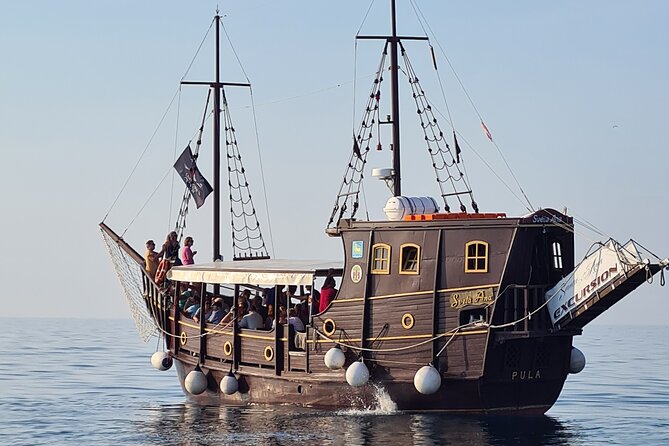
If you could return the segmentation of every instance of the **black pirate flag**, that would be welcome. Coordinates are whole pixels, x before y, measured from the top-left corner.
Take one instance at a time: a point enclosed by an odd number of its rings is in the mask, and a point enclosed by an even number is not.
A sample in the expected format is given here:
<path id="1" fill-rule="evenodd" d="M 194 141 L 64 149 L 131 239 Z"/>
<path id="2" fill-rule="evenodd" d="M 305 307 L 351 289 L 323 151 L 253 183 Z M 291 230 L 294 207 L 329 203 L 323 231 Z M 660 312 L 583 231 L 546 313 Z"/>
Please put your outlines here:
<path id="1" fill-rule="evenodd" d="M 207 196 L 213 191 L 212 187 L 202 175 L 199 171 L 196 164 L 196 160 L 191 151 L 190 144 L 186 148 L 176 161 L 174 167 L 189 189 L 195 201 L 197 208 L 200 208 L 204 203 Z"/>

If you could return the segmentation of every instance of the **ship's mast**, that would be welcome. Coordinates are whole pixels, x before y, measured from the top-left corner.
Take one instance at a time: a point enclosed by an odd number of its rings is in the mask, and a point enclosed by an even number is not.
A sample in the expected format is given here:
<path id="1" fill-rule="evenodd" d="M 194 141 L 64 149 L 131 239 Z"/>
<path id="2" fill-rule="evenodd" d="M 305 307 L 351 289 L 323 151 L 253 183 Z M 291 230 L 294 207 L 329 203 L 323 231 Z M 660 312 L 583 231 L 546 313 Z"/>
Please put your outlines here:
<path id="1" fill-rule="evenodd" d="M 394 180 L 394 196 L 401 196 L 401 179 L 400 146 L 399 106 L 398 53 L 398 41 L 396 23 L 396 15 L 395 0 L 391 0 L 391 17 L 392 35 L 389 40 L 391 53 L 391 65 L 390 69 L 391 77 L 391 93 L 392 113 L 391 117 L 392 123 L 392 138 L 393 144 L 392 148 L 393 158 Z"/>
<path id="2" fill-rule="evenodd" d="M 386 40 L 390 47 L 390 54 L 391 58 L 390 62 L 391 86 L 391 112 L 390 121 L 383 123 L 392 125 L 393 180 L 393 192 L 395 196 L 401 196 L 401 176 L 400 141 L 400 117 L 399 94 L 399 75 L 398 48 L 402 40 L 428 40 L 428 37 L 418 37 L 398 36 L 397 33 L 395 0 L 391 0 L 391 36 L 356 36 L 356 39 Z"/>
<path id="3" fill-rule="evenodd" d="M 220 202 L 221 198 L 220 187 L 220 151 L 221 97 L 224 86 L 237 86 L 250 87 L 250 83 L 242 83 L 220 82 L 220 35 L 221 17 L 217 11 L 214 19 L 216 31 L 215 36 L 215 79 L 213 82 L 191 81 L 182 81 L 181 85 L 207 85 L 214 91 L 213 130 L 213 173 L 214 177 L 213 182 L 214 195 L 213 212 L 213 234 L 212 238 L 213 242 L 212 256 L 214 261 L 221 259 L 220 244 Z"/>
<path id="4" fill-rule="evenodd" d="M 220 160 L 220 113 L 221 109 L 220 104 L 221 93 L 220 74 L 220 17 L 217 12 L 215 19 L 216 36 L 215 47 L 215 82 L 213 87 L 214 93 L 214 111 L 213 134 L 213 169 L 214 179 L 213 228 L 213 248 L 212 252 L 214 261 L 220 259 Z"/>

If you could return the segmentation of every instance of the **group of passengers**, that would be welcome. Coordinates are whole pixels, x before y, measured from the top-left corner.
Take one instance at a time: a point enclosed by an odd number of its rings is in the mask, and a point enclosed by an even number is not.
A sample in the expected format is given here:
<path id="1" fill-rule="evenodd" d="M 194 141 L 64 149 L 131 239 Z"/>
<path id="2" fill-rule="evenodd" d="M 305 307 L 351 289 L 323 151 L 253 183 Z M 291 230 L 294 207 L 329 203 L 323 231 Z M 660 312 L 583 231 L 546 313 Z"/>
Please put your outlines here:
<path id="1" fill-rule="evenodd" d="M 146 241 L 146 250 L 144 256 L 146 273 L 160 285 L 164 282 L 167 271 L 173 266 L 186 265 L 194 264 L 194 257 L 198 252 L 191 250 L 194 242 L 193 238 L 189 236 L 184 239 L 184 248 L 180 248 L 177 231 L 173 231 L 168 234 L 160 252 L 155 251 L 156 246 L 153 240 Z"/>
<path id="2" fill-rule="evenodd" d="M 178 305 L 182 315 L 190 318 L 198 324 L 203 316 L 207 322 L 214 324 L 228 324 L 235 320 L 240 328 L 263 330 L 270 330 L 275 327 L 277 320 L 280 325 L 291 325 L 296 332 L 304 332 L 311 316 L 325 311 L 336 294 L 336 282 L 331 271 L 325 279 L 320 292 L 307 285 L 300 295 L 296 295 L 297 287 L 293 285 L 282 287 L 256 289 L 253 297 L 250 289 L 244 289 L 238 296 L 236 310 L 231 308 L 234 300 L 229 296 L 217 296 L 207 293 L 204 300 L 204 309 L 200 308 L 201 304 L 199 284 L 188 286 L 179 296 Z M 155 251 L 156 246 L 153 240 L 147 240 L 144 258 L 146 272 L 157 284 L 166 288 L 172 286 L 166 278 L 167 271 L 173 266 L 194 264 L 194 257 L 198 252 L 192 250 L 194 239 L 189 236 L 184 239 L 184 247 L 180 248 L 177 231 L 173 231 L 168 234 L 160 252 Z M 278 306 L 278 312 L 275 319 L 275 310 Z"/>
<path id="3" fill-rule="evenodd" d="M 251 289 L 244 289 L 238 296 L 236 309 L 231 308 L 233 301 L 232 296 L 222 296 L 207 292 L 204 301 L 200 298 L 200 284 L 193 284 L 187 287 L 179 296 L 178 305 L 182 315 L 189 318 L 198 324 L 203 316 L 206 322 L 214 324 L 229 324 L 236 320 L 238 327 L 257 330 L 270 330 L 275 328 L 276 324 L 292 326 L 295 332 L 304 332 L 311 315 L 317 314 L 325 310 L 336 293 L 335 280 L 332 275 L 328 275 L 325 280 L 320 292 L 309 286 L 305 286 L 301 295 L 296 294 L 297 286 L 292 285 L 272 288 L 256 289 L 254 296 Z M 278 314 L 275 315 L 274 308 L 278 308 Z M 201 301 L 204 302 L 204 309 L 201 309 Z"/>

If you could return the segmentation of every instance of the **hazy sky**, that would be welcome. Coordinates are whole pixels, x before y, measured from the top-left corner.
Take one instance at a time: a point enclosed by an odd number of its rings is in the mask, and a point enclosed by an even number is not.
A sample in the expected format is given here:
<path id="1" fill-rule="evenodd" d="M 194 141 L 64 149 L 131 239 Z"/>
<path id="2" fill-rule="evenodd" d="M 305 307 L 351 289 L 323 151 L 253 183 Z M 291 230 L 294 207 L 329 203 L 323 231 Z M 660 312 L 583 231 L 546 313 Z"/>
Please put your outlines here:
<path id="1" fill-rule="evenodd" d="M 183 186 L 168 173 L 172 162 L 198 128 L 207 89 L 187 86 L 169 106 L 219 4 L 243 71 L 225 42 L 223 79 L 230 82 L 252 82 L 275 257 L 341 259 L 340 241 L 323 234 L 349 156 L 352 127 L 361 117 L 360 99 L 353 103 L 354 89 L 363 102 L 379 59 L 380 42 L 353 42 L 370 2 L 361 0 L 317 1 L 136 1 L 4 1 L 0 18 L 0 142 L 5 173 L 0 180 L 4 253 L 0 260 L 4 316 L 131 317 L 97 228 L 156 130 L 137 172 L 106 221 L 121 233 L 129 226 L 125 237 L 140 250 L 148 237 L 160 243 L 174 223 Z M 509 186 L 515 184 L 494 146 L 483 136 L 478 118 L 444 59 L 443 48 L 534 206 L 564 209 L 624 242 L 632 237 L 661 256 L 669 256 L 666 226 L 669 220 L 667 108 L 669 101 L 668 3 L 664 0 L 615 1 L 419 0 L 418 5 L 428 21 L 448 105 L 458 130 Z M 667 324 L 669 290 L 656 282 L 637 290 L 595 322 L 613 324 Z M 237 88 L 228 94 L 255 201 L 264 228 L 268 228 L 249 91 Z M 527 213 L 524 206 L 464 143 L 463 154 L 476 198 L 483 212 Z M 424 144 L 411 130 L 403 130 L 404 194 L 438 196 Z M 425 43 L 408 42 L 407 49 L 431 101 L 442 113 L 446 109 Z M 197 213 L 193 208 L 187 233 L 195 238 L 198 262 L 210 259 L 211 201 Z M 376 0 L 360 34 L 388 33 L 387 1 Z M 212 80 L 210 38 L 186 78 L 190 80 Z M 399 34 L 423 34 L 408 1 L 398 0 Z M 379 184 L 371 184 L 366 197 L 370 215 L 380 217 L 387 194 Z M 597 237 L 583 228 L 577 228 L 578 259 Z M 369 167 L 390 166 L 387 150 L 370 155 Z M 407 127 L 418 122 L 412 104 L 401 114 Z M 229 258 L 229 229 L 224 226 L 222 247 Z M 202 159 L 208 162 L 212 150 L 203 146 Z M 138 216 L 139 211 L 157 187 L 157 192 Z M 211 180 L 210 167 L 201 168 Z"/>

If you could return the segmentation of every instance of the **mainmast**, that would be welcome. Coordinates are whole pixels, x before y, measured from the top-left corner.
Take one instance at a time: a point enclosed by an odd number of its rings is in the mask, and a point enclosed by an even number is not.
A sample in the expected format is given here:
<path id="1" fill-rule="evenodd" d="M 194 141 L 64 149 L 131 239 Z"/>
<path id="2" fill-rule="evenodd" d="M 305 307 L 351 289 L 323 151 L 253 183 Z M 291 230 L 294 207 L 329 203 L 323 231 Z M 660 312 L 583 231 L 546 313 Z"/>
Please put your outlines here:
<path id="1" fill-rule="evenodd" d="M 392 125 L 393 180 L 393 192 L 395 196 L 401 196 L 401 170 L 400 147 L 400 117 L 399 94 L 399 75 L 398 48 L 402 40 L 428 40 L 428 37 L 410 37 L 397 35 L 396 14 L 395 0 L 391 0 L 391 36 L 356 36 L 356 39 L 362 39 L 385 40 L 390 47 L 390 53 L 391 59 L 390 63 L 391 85 L 391 112 L 390 121 L 383 123 Z"/>
<path id="2" fill-rule="evenodd" d="M 393 143 L 392 150 L 393 155 L 394 185 L 394 196 L 401 196 L 401 180 L 400 145 L 399 88 L 398 72 L 399 68 L 398 57 L 398 41 L 396 23 L 396 15 L 395 0 L 391 0 L 391 13 L 392 35 L 389 40 L 391 53 L 391 65 L 390 69 L 391 77 L 391 95 L 392 113 L 391 117 L 392 125 L 392 139 Z"/>

